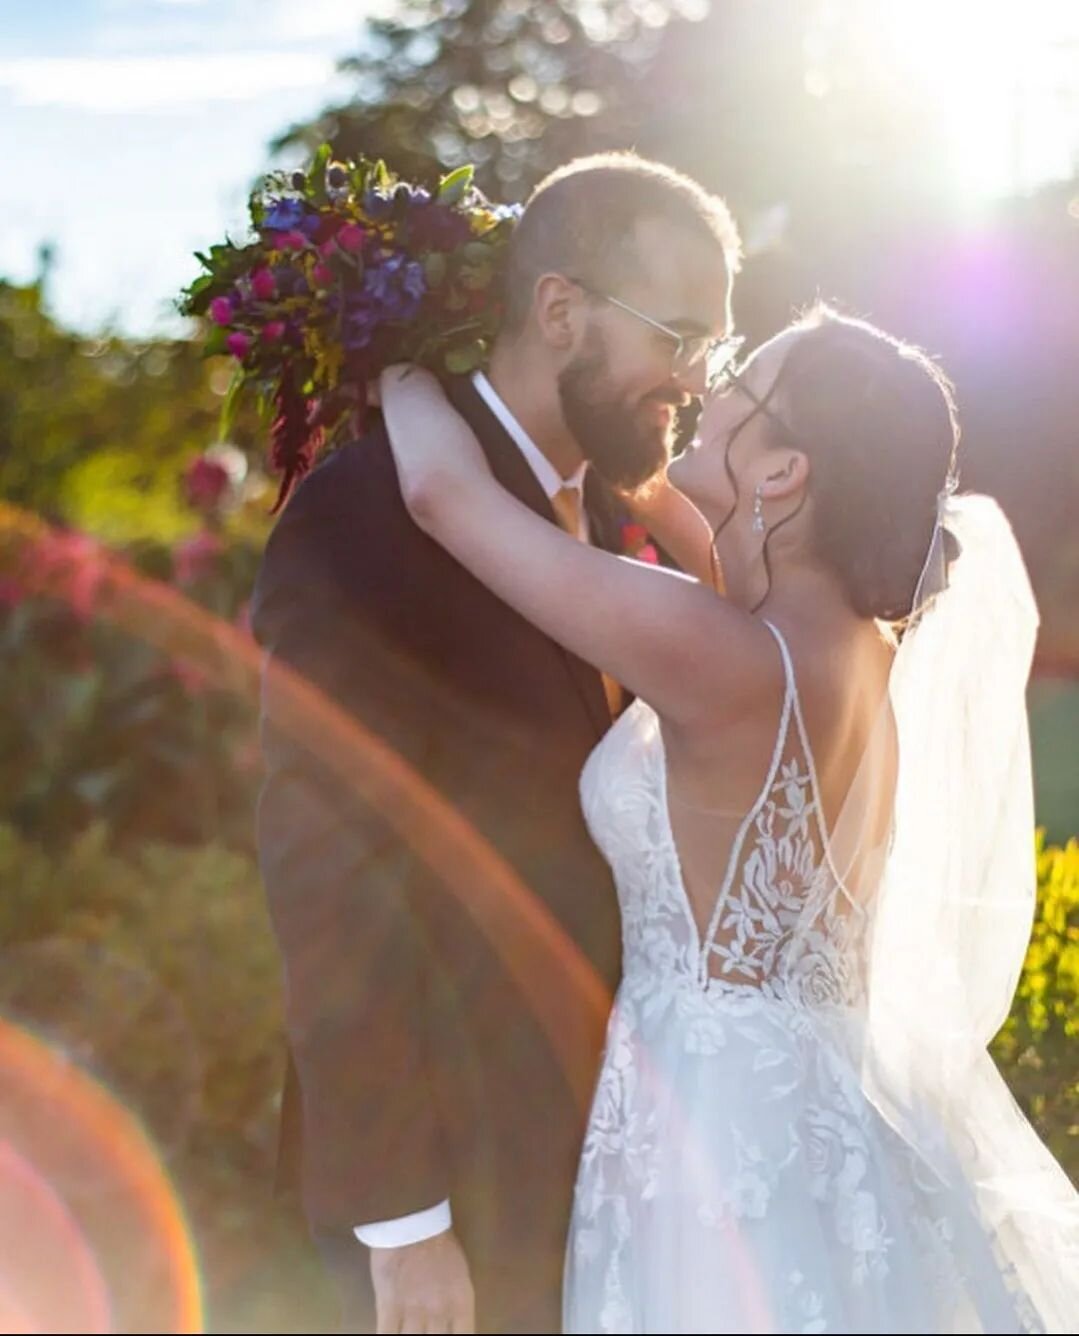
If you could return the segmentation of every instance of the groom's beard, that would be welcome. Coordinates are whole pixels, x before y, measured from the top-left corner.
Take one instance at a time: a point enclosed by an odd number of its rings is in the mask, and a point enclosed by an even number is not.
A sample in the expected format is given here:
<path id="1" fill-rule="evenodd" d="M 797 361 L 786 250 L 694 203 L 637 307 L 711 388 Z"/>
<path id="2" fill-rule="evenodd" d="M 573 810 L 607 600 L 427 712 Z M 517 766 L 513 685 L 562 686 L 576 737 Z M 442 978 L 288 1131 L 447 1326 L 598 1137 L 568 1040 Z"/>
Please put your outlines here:
<path id="1" fill-rule="evenodd" d="M 678 405 L 683 397 L 677 389 L 659 389 L 632 406 L 616 399 L 611 383 L 607 351 L 599 330 L 594 328 L 584 350 L 559 374 L 558 389 L 564 419 L 582 454 L 605 481 L 618 488 L 634 489 L 653 477 L 669 462 L 673 430 L 659 427 L 649 406 L 658 401 Z"/>

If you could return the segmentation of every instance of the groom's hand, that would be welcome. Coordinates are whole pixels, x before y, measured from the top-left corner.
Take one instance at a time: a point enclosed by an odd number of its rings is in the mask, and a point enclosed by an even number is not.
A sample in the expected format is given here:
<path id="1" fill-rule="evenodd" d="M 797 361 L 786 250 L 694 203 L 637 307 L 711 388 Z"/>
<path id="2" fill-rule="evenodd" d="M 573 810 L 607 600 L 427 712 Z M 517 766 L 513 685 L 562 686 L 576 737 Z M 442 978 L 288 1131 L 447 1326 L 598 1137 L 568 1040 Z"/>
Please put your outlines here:
<path id="1" fill-rule="evenodd" d="M 467 1261 L 455 1234 L 450 1230 L 422 1242 L 400 1247 L 371 1250 L 370 1263 L 375 1294 L 378 1333 L 471 1333 L 475 1331 L 475 1309 L 474 1294 Z"/>

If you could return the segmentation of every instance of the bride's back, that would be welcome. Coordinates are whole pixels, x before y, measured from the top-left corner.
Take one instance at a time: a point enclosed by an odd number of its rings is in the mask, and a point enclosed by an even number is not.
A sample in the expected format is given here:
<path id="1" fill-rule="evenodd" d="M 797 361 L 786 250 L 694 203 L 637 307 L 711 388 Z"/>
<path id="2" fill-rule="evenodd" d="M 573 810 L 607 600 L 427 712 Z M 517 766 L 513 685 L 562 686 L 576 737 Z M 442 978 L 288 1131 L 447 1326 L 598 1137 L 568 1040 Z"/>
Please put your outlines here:
<path id="1" fill-rule="evenodd" d="M 664 730 L 669 818 L 687 895 L 699 928 L 706 933 L 742 824 L 769 801 L 758 803 L 775 759 L 777 775 L 798 774 L 805 787 L 804 801 L 819 805 L 821 856 L 827 851 L 864 900 L 872 891 L 857 874 L 866 852 L 879 846 L 889 830 L 897 764 L 895 738 L 887 705 L 887 680 L 894 651 L 874 625 L 853 621 L 846 634 L 835 636 L 829 628 L 786 634 L 791 676 L 786 674 L 782 648 L 777 642 L 774 674 L 763 679 L 754 707 L 691 738 Z M 791 693 L 789 718 L 785 718 L 788 689 Z"/>
<path id="2" fill-rule="evenodd" d="M 885 703 L 890 648 L 875 635 L 854 634 L 837 649 L 797 635 L 793 652 L 777 625 L 768 623 L 777 671 L 760 689 L 760 708 L 748 710 L 728 725 L 697 731 L 691 744 L 677 740 L 643 701 L 630 708 L 597 748 L 582 777 L 582 795 L 589 826 L 615 871 L 624 922 L 627 972 L 688 974 L 703 986 L 761 987 L 796 1002 L 855 1002 L 860 991 L 860 951 L 873 885 L 874 855 L 888 836 L 895 774 L 895 741 Z M 808 947 L 813 978 L 804 977 Z"/>

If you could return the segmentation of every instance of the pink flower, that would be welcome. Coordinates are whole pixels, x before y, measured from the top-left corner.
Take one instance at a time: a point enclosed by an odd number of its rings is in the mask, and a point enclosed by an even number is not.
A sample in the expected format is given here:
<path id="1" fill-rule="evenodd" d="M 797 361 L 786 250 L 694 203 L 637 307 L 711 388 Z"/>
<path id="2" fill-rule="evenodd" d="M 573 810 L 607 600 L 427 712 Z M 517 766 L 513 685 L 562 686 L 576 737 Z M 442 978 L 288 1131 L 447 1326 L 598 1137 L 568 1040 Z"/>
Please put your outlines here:
<path id="1" fill-rule="evenodd" d="M 311 277 L 317 285 L 323 287 L 328 287 L 334 282 L 334 272 L 325 264 L 320 262 L 314 266 Z"/>
<path id="2" fill-rule="evenodd" d="M 367 233 L 359 224 L 353 222 L 347 224 L 336 233 L 336 242 L 339 247 L 349 253 L 357 253 L 362 249 Z"/>
<path id="3" fill-rule="evenodd" d="M 263 328 L 261 337 L 264 342 L 271 343 L 279 341 L 284 334 L 286 326 L 284 321 L 279 320 L 275 320 L 267 323 Z"/>
<path id="4" fill-rule="evenodd" d="M 269 267 L 263 267 L 254 271 L 251 277 L 251 288 L 255 297 L 260 300 L 269 300 L 274 297 L 276 290 L 276 285 L 274 277 Z"/>
<path id="5" fill-rule="evenodd" d="M 308 244 L 307 238 L 297 229 L 277 234 L 275 244 L 277 249 L 291 251 L 304 249 Z"/>
<path id="6" fill-rule="evenodd" d="M 226 326 L 231 323 L 234 315 L 234 306 L 232 301 L 229 297 L 219 296 L 210 303 L 209 311 L 211 318 L 217 325 Z"/>
<path id="7" fill-rule="evenodd" d="M 64 600 L 79 620 L 88 621 L 94 613 L 98 592 L 107 572 L 107 558 L 105 552 L 95 540 L 76 532 L 54 531 L 37 542 L 28 553 L 27 574 L 31 583 L 45 592 Z"/>
<path id="8" fill-rule="evenodd" d="M 223 541 L 214 533 L 205 530 L 176 545 L 172 552 L 174 579 L 181 586 L 191 585 L 211 574 L 216 566 L 217 560 L 225 549 Z"/>
<path id="9" fill-rule="evenodd" d="M 319 253 L 325 258 L 329 258 L 333 256 L 336 250 L 336 243 L 332 237 L 319 245 L 318 248 Z"/>
<path id="10" fill-rule="evenodd" d="M 204 670 L 191 660 L 183 657 L 177 657 L 172 659 L 168 670 L 188 694 L 194 696 L 203 694 L 210 685 L 210 678 Z"/>
<path id="11" fill-rule="evenodd" d="M 231 475 L 222 463 L 201 455 L 190 464 L 184 474 L 183 485 L 187 501 L 194 508 L 203 511 L 213 510 L 227 493 L 231 483 Z"/>
<path id="12" fill-rule="evenodd" d="M 249 335 L 240 331 L 235 331 L 226 338 L 226 346 L 229 352 L 239 360 L 243 360 L 250 350 L 252 341 Z"/>
<path id="13" fill-rule="evenodd" d="M 20 582 L 13 577 L 0 577 L 0 609 L 12 609 L 18 606 L 26 596 L 26 591 Z"/>

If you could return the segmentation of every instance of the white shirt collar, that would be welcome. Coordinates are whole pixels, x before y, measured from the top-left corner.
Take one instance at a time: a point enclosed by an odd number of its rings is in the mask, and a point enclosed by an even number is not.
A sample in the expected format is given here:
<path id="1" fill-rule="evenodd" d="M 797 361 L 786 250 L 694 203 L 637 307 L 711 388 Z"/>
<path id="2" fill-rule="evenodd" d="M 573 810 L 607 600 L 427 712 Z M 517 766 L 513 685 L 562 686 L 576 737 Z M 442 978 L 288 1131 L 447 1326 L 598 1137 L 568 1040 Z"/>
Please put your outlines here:
<path id="1" fill-rule="evenodd" d="M 473 373 L 472 383 L 491 411 L 518 447 L 547 497 L 552 500 L 563 488 L 571 488 L 583 493 L 584 480 L 588 465 L 585 460 L 569 478 L 563 479 L 551 463 L 529 436 L 493 387 L 484 372 L 478 370 Z"/>

